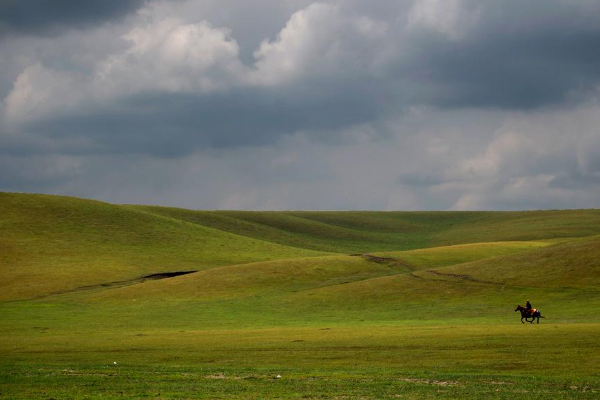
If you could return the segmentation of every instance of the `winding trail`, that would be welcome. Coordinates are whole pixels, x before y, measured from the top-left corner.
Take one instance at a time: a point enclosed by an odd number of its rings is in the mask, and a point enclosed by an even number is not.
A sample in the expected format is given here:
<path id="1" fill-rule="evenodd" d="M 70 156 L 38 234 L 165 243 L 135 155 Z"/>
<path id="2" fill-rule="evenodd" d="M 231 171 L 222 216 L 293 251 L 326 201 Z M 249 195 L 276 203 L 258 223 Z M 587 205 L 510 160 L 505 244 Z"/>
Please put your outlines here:
<path id="1" fill-rule="evenodd" d="M 472 282 L 481 284 L 485 284 L 505 286 L 504 284 L 496 282 L 485 281 L 477 279 L 474 278 L 468 275 L 460 274 L 458 274 L 442 273 L 436 270 L 427 270 L 428 273 L 439 276 L 446 277 L 456 278 Z"/>
<path id="2" fill-rule="evenodd" d="M 419 268 L 413 265 L 411 265 L 401 260 L 389 257 L 381 257 L 366 253 L 364 254 L 353 254 L 350 256 L 359 256 L 369 261 L 381 264 L 387 264 L 389 268 L 400 267 L 407 269 L 407 273 L 412 277 L 418 279 L 426 279 L 426 278 L 415 273 Z M 441 277 L 454 278 L 475 283 L 492 285 L 505 286 L 505 284 L 477 279 L 465 274 L 458 274 L 444 273 L 437 270 L 429 269 L 431 270 L 426 270 L 427 273 Z M 455 282 L 457 281 L 452 281 L 448 280 L 448 282 Z"/>

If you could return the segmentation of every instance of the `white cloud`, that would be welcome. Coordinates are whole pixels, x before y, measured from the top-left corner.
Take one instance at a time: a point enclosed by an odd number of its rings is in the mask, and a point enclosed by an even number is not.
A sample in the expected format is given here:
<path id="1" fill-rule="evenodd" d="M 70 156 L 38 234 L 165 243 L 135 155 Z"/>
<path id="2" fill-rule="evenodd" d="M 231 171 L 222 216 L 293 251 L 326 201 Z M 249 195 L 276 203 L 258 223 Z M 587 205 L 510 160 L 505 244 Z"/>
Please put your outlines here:
<path id="1" fill-rule="evenodd" d="M 127 47 L 115 46 L 115 51 L 104 58 L 96 61 L 85 73 L 49 67 L 39 62 L 29 65 L 17 77 L 11 91 L 5 99 L 5 124 L 12 128 L 20 124 L 45 118 L 56 118 L 94 107 L 121 97 L 147 92 L 204 93 L 225 90 L 239 84 L 243 80 L 244 68 L 238 58 L 239 47 L 226 28 L 214 28 L 206 21 L 190 24 L 177 19 L 154 20 L 147 16 L 124 35 L 111 38 L 115 41 L 126 41 Z M 98 40 L 106 40 L 106 32 L 98 29 Z M 74 50 L 72 62 L 76 64 L 80 56 Z M 90 45 L 88 37 L 81 45 Z"/>
<path id="2" fill-rule="evenodd" d="M 109 87 L 114 91 L 128 94 L 152 90 L 183 93 L 202 93 L 223 89 L 236 84 L 244 70 L 238 58 L 239 48 L 235 40 L 231 38 L 229 30 L 224 28 L 214 28 L 206 21 L 190 24 L 174 18 L 170 18 L 135 27 L 123 37 L 131 45 L 125 52 L 114 55 L 100 64 L 97 71 L 95 84 L 101 87 Z"/>
<path id="3" fill-rule="evenodd" d="M 490 143 L 484 153 L 475 157 L 464 160 L 460 165 L 460 173 L 469 176 L 494 176 L 503 170 L 509 169 L 514 161 L 519 161 L 525 158 L 530 161 L 531 157 L 535 157 L 538 147 L 535 142 L 523 135 L 512 131 L 508 131 L 500 135 Z"/>
<path id="4" fill-rule="evenodd" d="M 453 40 L 461 39 L 469 29 L 478 21 L 480 12 L 477 5 L 472 3 L 468 4 L 463 0 L 416 0 L 409 13 L 407 27 L 410 29 L 428 29 L 440 33 Z"/>
<path id="5" fill-rule="evenodd" d="M 272 85 L 285 84 L 301 77 L 317 78 L 322 79 L 326 77 L 330 79 L 346 75 L 354 75 L 367 72 L 373 53 L 386 35 L 386 24 L 363 16 L 349 14 L 336 5 L 315 3 L 293 14 L 275 41 L 264 40 L 254 54 L 256 70 L 253 80 L 259 84 Z"/>
<path id="6" fill-rule="evenodd" d="M 489 144 L 474 156 L 455 161 L 445 174 L 445 185 L 438 189 L 441 195 L 462 192 L 452 207 L 453 209 L 528 208 L 563 208 L 596 207 L 600 198 L 600 151 L 600 131 L 599 126 L 600 103 L 593 101 L 576 108 L 560 110 L 550 109 L 531 114 L 514 115 L 507 118 L 503 126 L 495 132 Z"/>
<path id="7" fill-rule="evenodd" d="M 9 128 L 32 119 L 53 117 L 67 113 L 75 108 L 79 101 L 85 99 L 85 86 L 80 84 L 73 74 L 57 70 L 49 70 L 39 63 L 35 63 L 26 68 L 17 78 L 11 91 L 5 100 L 5 117 L 4 122 Z"/>
<path id="8" fill-rule="evenodd" d="M 14 128 L 20 124 L 47 118 L 57 118 L 95 108 L 120 98 L 149 92 L 203 94 L 229 90 L 241 86 L 284 85 L 291 82 L 301 85 L 303 80 L 346 79 L 368 73 L 369 65 L 377 56 L 367 57 L 367 53 L 373 53 L 386 34 L 385 24 L 363 16 L 351 14 L 334 5 L 315 3 L 293 14 L 274 42 L 264 40 L 255 54 L 255 66 L 247 67 L 240 61 L 240 47 L 228 28 L 212 26 L 208 21 L 190 22 L 186 19 L 163 15 L 165 10 L 151 6 L 122 23 L 127 26 L 114 29 L 113 37 L 104 27 L 85 34 L 79 43 L 70 33 L 68 37 L 70 49 L 65 61 L 76 68 L 57 68 L 49 63 L 37 61 L 25 68 L 16 79 L 12 89 L 6 98 L 6 118 Z M 115 42 L 110 51 L 103 51 L 101 57 L 92 61 L 89 48 L 93 48 L 95 39 L 98 43 Z M 54 48 L 63 38 L 41 42 L 42 47 Z"/>

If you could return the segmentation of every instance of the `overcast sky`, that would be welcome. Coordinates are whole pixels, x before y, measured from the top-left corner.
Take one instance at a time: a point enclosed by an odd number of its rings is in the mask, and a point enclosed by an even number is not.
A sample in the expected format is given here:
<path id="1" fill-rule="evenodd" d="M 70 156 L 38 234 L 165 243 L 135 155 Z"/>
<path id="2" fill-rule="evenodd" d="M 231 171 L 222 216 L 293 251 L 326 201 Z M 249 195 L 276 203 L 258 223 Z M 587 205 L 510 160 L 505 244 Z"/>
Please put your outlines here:
<path id="1" fill-rule="evenodd" d="M 561 208 L 600 208 L 600 0 L 382 0 L 375 2 L 360 0 L 313 1 L 303 0 L 86 0 L 0 0 L 0 191 L 62 194 L 121 203 L 154 204 L 200 209 L 511 210 Z"/>

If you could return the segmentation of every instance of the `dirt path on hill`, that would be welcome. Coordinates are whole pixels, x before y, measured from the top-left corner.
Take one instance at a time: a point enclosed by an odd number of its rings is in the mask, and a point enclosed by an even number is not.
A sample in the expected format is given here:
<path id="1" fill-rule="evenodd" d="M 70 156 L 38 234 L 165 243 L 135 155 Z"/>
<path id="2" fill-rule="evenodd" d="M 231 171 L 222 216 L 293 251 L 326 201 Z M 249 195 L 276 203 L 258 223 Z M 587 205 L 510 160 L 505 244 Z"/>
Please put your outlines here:
<path id="1" fill-rule="evenodd" d="M 369 261 L 379 264 L 387 264 L 388 267 L 395 269 L 399 267 L 401 268 L 405 268 L 411 277 L 419 279 L 425 279 L 427 278 L 415 274 L 416 271 L 420 271 L 418 267 L 409 264 L 401 260 L 389 257 L 381 257 L 366 253 L 364 254 L 353 254 L 350 256 L 359 256 Z M 459 274 L 443 273 L 432 269 L 426 271 L 427 273 L 441 277 L 454 278 L 475 283 L 492 285 L 505 286 L 507 285 L 501 283 L 481 280 L 477 279 L 465 274 Z M 457 281 L 452 281 L 448 280 L 448 282 L 455 282 Z"/>
<path id="2" fill-rule="evenodd" d="M 505 285 L 501 283 L 481 280 L 472 277 L 468 275 L 458 274 L 442 273 L 438 271 L 434 270 L 427 270 L 428 273 L 439 276 L 446 277 L 457 278 L 463 280 L 481 284 L 487 284 L 505 286 Z"/>
<path id="3" fill-rule="evenodd" d="M 364 258 L 365 260 L 379 264 L 387 264 L 388 267 L 393 268 L 403 268 L 407 269 L 407 272 L 413 271 L 417 270 L 417 268 L 401 260 L 389 257 L 381 257 L 366 253 L 362 254 L 351 254 L 351 256 L 355 256 Z"/>

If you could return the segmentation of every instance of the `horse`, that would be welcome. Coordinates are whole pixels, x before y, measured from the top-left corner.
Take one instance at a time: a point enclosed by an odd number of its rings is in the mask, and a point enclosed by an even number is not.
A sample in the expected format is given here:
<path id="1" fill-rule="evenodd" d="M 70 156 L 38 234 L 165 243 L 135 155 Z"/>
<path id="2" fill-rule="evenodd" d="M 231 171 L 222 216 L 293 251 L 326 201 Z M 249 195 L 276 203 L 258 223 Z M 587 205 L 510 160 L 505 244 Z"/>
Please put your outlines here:
<path id="1" fill-rule="evenodd" d="M 533 309 L 529 310 L 524 307 L 520 305 L 518 305 L 514 311 L 520 311 L 521 313 L 521 321 L 524 325 L 524 320 L 531 323 L 532 324 L 537 318 L 537 322 L 539 325 L 539 318 L 545 318 L 545 317 L 541 315 L 541 311 L 538 309 Z M 527 320 L 531 317 L 531 321 Z"/>

